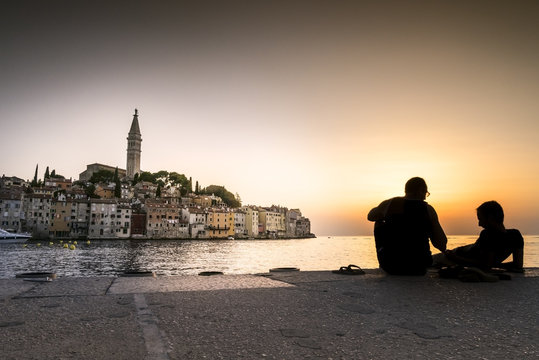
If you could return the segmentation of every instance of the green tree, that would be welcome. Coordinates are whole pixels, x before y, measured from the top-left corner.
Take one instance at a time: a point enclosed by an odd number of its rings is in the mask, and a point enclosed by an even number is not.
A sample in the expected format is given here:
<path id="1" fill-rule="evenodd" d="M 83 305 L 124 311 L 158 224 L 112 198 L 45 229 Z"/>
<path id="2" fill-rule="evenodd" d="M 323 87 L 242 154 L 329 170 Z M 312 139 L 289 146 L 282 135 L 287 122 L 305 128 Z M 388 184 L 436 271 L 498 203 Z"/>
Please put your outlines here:
<path id="1" fill-rule="evenodd" d="M 91 198 L 98 198 L 100 197 L 96 194 L 95 193 L 96 188 L 94 184 L 92 182 L 91 184 L 87 186 L 85 190 L 86 190 L 86 195 Z"/>
<path id="2" fill-rule="evenodd" d="M 141 172 L 139 175 L 137 182 L 143 181 L 150 182 L 156 184 L 156 179 L 155 175 L 150 172 Z"/>
<path id="3" fill-rule="evenodd" d="M 106 183 L 113 182 L 114 182 L 114 174 L 112 171 L 106 170 L 100 170 L 94 173 L 93 173 L 89 181 L 94 184 L 102 182 Z"/>
<path id="4" fill-rule="evenodd" d="M 114 194 L 115 198 L 121 198 L 121 184 L 119 179 L 116 179 L 115 186 Z"/>
<path id="5" fill-rule="evenodd" d="M 35 174 L 33 179 L 31 183 L 31 186 L 34 187 L 38 186 L 38 164 L 36 164 Z"/>
<path id="6" fill-rule="evenodd" d="M 161 197 L 161 184 L 158 184 L 156 192 L 156 197 L 159 198 Z"/>
<path id="7" fill-rule="evenodd" d="M 56 176 L 60 177 L 64 177 L 60 175 L 57 175 L 55 169 L 53 169 L 50 175 L 50 177 L 58 177 Z"/>
<path id="8" fill-rule="evenodd" d="M 166 178 L 167 180 L 169 175 L 168 171 L 165 170 L 161 170 L 154 174 L 153 175 L 156 180 L 161 179 L 161 180 L 166 181 Z"/>
<path id="9" fill-rule="evenodd" d="M 132 183 L 133 186 L 136 185 L 136 184 L 139 180 L 139 173 L 135 173 Z"/>
<path id="10" fill-rule="evenodd" d="M 197 194 L 198 196 L 199 192 L 199 184 L 197 179 L 195 187 L 195 194 Z"/>
<path id="11" fill-rule="evenodd" d="M 119 179 L 118 171 L 118 167 L 115 168 L 114 177 L 114 182 L 117 182 Z"/>
<path id="12" fill-rule="evenodd" d="M 240 207 L 241 203 L 237 200 L 233 193 L 229 191 L 223 186 L 214 185 L 210 185 L 201 191 L 201 193 L 209 195 L 213 194 L 220 197 L 223 201 L 226 204 L 230 207 L 235 208 Z"/>
<path id="13" fill-rule="evenodd" d="M 48 165 L 46 168 L 46 170 L 44 176 L 44 180 L 48 179 L 50 178 L 49 167 Z"/>
<path id="14" fill-rule="evenodd" d="M 241 206 L 242 200 L 241 202 L 241 198 L 238 192 L 237 194 L 236 192 L 235 197 L 236 201 L 240 204 L 237 206 Z"/>
<path id="15" fill-rule="evenodd" d="M 183 188 L 188 188 L 189 184 L 189 180 L 187 178 L 184 174 L 180 174 L 176 172 L 171 172 L 168 177 L 171 185 L 176 186 L 180 186 Z"/>

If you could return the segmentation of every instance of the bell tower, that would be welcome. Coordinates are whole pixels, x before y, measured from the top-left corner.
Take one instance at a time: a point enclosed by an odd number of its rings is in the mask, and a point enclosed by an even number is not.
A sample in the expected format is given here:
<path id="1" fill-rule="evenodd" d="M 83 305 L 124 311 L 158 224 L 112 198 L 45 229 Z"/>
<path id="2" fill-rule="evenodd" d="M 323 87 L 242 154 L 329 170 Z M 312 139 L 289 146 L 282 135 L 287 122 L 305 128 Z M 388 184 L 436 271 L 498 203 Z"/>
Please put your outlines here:
<path id="1" fill-rule="evenodd" d="M 127 158 L 126 175 L 128 179 L 133 179 L 135 174 L 140 172 L 141 145 L 142 139 L 139 126 L 138 117 L 138 111 L 139 110 L 135 109 L 131 126 L 127 139 L 128 143 L 127 150 Z"/>

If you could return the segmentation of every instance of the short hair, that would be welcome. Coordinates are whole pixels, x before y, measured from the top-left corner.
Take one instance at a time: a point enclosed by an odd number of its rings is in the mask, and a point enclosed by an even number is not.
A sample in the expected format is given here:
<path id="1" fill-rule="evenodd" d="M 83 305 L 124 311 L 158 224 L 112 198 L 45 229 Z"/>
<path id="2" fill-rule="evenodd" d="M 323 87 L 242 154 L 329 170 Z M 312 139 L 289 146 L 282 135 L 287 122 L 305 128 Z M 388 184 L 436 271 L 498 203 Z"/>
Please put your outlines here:
<path id="1" fill-rule="evenodd" d="M 427 192 L 427 185 L 424 179 L 420 177 L 413 177 L 406 182 L 405 187 L 405 193 L 408 194 L 413 194 L 423 192 Z"/>
<path id="2" fill-rule="evenodd" d="M 477 208 L 477 212 L 482 214 L 496 222 L 496 223 L 503 224 L 504 218 L 504 214 L 502 206 L 498 202 L 494 201 L 488 201 L 483 203 Z"/>

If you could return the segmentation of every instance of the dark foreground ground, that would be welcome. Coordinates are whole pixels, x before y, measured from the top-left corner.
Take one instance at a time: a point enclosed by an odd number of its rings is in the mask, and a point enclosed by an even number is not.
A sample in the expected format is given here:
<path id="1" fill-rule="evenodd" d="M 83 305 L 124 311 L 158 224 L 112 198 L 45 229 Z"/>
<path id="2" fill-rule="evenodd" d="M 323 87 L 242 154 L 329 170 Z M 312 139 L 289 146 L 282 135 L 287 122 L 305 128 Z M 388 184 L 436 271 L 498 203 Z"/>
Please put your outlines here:
<path id="1" fill-rule="evenodd" d="M 153 277 L 58 278 L 51 282 L 33 282 L 20 279 L 0 279 L 0 359 L 322 359 L 539 359 L 539 269 L 528 269 L 525 275 L 513 275 L 513 280 L 490 283 L 466 283 L 451 279 L 440 279 L 434 271 L 423 277 L 389 277 L 377 270 L 369 270 L 366 275 L 355 276 L 334 274 L 329 271 L 277 273 L 258 275 L 236 275 Z"/>

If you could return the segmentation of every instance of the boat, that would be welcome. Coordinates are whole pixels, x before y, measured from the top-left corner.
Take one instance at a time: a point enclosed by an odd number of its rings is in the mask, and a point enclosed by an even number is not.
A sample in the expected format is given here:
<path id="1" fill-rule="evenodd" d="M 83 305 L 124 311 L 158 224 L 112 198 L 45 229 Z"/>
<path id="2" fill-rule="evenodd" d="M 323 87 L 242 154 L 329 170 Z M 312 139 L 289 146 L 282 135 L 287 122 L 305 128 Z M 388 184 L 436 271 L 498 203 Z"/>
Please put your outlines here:
<path id="1" fill-rule="evenodd" d="M 26 234 L 12 233 L 0 228 L 0 242 L 3 243 L 15 243 L 24 242 L 31 237 L 30 235 Z"/>

